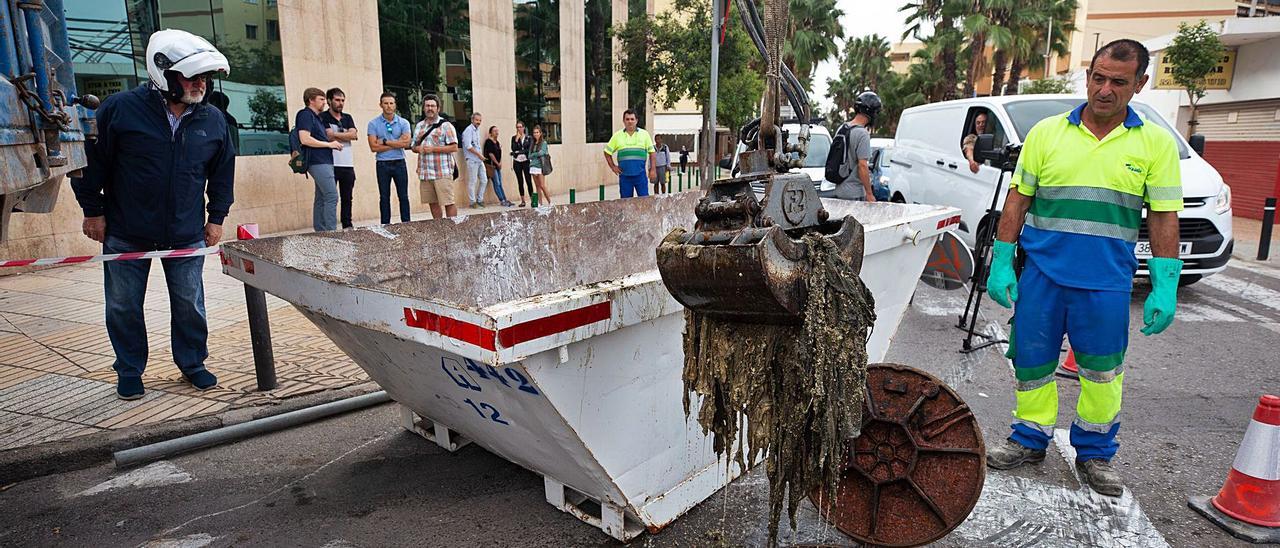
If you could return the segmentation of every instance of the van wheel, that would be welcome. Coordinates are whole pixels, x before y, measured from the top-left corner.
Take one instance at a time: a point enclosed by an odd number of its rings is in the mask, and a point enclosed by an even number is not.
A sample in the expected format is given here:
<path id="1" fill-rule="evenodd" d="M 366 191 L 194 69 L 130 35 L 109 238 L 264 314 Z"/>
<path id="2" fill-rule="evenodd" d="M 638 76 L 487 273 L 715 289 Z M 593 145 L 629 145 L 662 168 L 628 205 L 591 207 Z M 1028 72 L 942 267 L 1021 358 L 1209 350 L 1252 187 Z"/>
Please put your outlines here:
<path id="1" fill-rule="evenodd" d="M 1187 286 L 1195 283 L 1199 281 L 1203 278 L 1203 275 L 1197 274 L 1191 274 L 1187 275 L 1182 275 L 1179 280 L 1179 286 Z"/>
<path id="2" fill-rule="evenodd" d="M 890 202 L 895 203 L 906 203 L 905 199 L 901 193 L 895 193 L 891 198 Z"/>

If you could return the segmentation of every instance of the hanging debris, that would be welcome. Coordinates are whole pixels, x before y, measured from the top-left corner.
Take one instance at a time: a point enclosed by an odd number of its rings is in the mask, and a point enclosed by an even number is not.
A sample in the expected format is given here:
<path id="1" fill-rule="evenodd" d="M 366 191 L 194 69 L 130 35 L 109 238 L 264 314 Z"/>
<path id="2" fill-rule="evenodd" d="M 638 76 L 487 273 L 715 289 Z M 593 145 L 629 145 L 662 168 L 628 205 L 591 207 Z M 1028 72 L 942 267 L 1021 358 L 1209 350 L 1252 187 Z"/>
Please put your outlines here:
<path id="1" fill-rule="evenodd" d="M 703 396 L 697 415 L 701 426 L 713 434 L 715 451 L 744 468 L 764 455 L 770 484 L 770 542 L 775 542 L 785 496 L 791 526 L 795 528 L 795 515 L 800 499 L 818 488 L 834 495 L 844 467 L 846 441 L 860 434 L 867 362 L 866 343 L 875 319 L 873 297 L 830 238 L 812 232 L 803 238 L 808 250 L 807 296 L 801 325 L 778 325 L 727 321 L 690 309 L 686 313 L 684 384 L 686 388 L 685 411 L 690 412 L 689 390 Z"/>

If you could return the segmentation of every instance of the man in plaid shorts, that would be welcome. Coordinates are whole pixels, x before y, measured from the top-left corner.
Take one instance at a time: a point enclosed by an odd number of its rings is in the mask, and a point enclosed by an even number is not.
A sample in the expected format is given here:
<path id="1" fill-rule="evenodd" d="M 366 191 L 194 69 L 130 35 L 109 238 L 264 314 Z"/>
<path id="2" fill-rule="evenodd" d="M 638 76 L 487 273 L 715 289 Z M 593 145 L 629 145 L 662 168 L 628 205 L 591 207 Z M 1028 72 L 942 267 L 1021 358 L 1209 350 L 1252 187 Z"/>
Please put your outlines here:
<path id="1" fill-rule="evenodd" d="M 429 203 L 433 219 L 440 219 L 443 214 L 452 217 L 458 215 L 453 194 L 454 153 L 459 150 L 458 139 L 454 125 L 439 116 L 439 99 L 435 94 L 429 94 L 424 98 L 423 107 L 425 118 L 415 127 L 412 151 L 419 153 L 418 164 L 418 174 L 420 181 L 420 194 L 423 202 Z"/>

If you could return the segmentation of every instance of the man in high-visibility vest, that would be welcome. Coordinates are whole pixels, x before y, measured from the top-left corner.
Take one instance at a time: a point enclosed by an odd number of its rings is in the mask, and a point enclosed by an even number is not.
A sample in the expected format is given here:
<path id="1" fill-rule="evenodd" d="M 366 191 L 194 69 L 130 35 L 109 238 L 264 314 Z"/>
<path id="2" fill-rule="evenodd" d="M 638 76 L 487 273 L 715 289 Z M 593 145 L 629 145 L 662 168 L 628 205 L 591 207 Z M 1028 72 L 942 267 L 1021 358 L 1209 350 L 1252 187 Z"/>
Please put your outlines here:
<path id="1" fill-rule="evenodd" d="M 1134 250 L 1146 205 L 1152 257 L 1147 262 L 1152 288 L 1144 306 L 1144 336 L 1160 333 L 1173 322 L 1180 271 L 1177 212 L 1183 208 L 1178 149 L 1174 138 L 1158 124 L 1145 122 L 1127 103 L 1147 83 L 1148 50 L 1135 40 L 1117 40 L 1098 50 L 1091 63 L 1087 80 L 1088 101 L 1068 113 L 1043 119 L 1027 134 L 1001 217 L 987 286 L 989 295 L 1006 308 L 1016 300 L 1012 337 L 1017 393 L 1011 436 L 988 451 L 988 466 L 1001 470 L 1043 460 L 1054 431 L 1058 408 L 1055 371 L 1064 334 L 1068 334 L 1079 368 L 1081 389 L 1070 437 L 1081 477 L 1098 493 L 1117 497 L 1123 492 L 1123 481 L 1109 462 L 1116 452 L 1132 280 L 1138 266 Z M 1020 279 L 1014 274 L 1013 259 L 1019 243 L 1028 259 Z"/>

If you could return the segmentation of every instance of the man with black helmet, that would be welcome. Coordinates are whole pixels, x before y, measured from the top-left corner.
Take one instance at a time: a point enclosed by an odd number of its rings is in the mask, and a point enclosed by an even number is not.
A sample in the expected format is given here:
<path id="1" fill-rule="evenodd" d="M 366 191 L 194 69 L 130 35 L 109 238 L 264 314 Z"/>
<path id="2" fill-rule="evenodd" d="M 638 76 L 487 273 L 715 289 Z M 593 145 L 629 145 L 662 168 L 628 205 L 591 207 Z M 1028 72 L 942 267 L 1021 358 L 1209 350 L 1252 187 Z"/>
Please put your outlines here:
<path id="1" fill-rule="evenodd" d="M 837 131 L 837 135 L 844 134 L 846 158 L 841 167 L 842 182 L 837 185 L 834 194 L 837 198 L 875 202 L 868 163 L 871 155 L 870 134 L 868 128 L 874 124 L 875 118 L 882 106 L 880 98 L 873 91 L 865 91 L 856 98 L 854 106 L 855 116 Z"/>
<path id="2" fill-rule="evenodd" d="M 229 74 L 228 60 L 205 39 L 180 30 L 161 30 L 151 35 L 145 55 L 149 81 L 135 89 L 108 97 L 97 111 L 98 138 L 87 150 L 88 163 L 83 178 L 72 180 L 75 195 L 84 213 L 83 233 L 103 245 L 103 253 L 126 253 L 216 246 L 223 235 L 222 224 L 233 201 L 233 182 L 236 151 L 223 114 L 207 103 L 213 74 Z M 145 396 L 142 376 L 149 354 L 143 306 L 151 260 L 121 260 L 104 263 L 106 325 L 116 358 L 117 397 L 131 401 Z M 216 387 L 218 379 L 205 368 L 208 335 L 203 288 L 203 256 L 162 259 L 170 303 L 172 354 L 185 379 L 200 391 Z"/>

